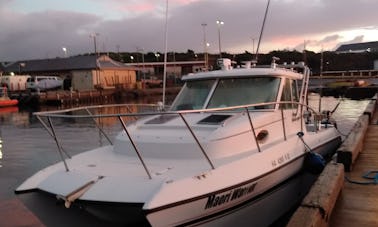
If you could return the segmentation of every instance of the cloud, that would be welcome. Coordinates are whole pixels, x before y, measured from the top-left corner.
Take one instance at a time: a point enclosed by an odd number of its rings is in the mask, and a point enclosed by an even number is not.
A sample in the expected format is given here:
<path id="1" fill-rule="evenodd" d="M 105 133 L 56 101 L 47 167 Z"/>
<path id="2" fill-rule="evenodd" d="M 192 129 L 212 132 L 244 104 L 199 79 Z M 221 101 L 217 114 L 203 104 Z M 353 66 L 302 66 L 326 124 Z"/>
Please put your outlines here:
<path id="1" fill-rule="evenodd" d="M 53 57 L 60 56 L 62 52 L 61 50 L 62 46 L 67 46 L 72 52 L 74 49 L 77 54 L 86 50 L 84 48 L 89 41 L 88 34 L 92 31 L 95 26 L 96 21 L 98 22 L 99 18 L 93 15 L 80 13 L 56 11 L 51 10 L 37 13 L 25 14 L 18 14 L 14 12 L 10 12 L 6 14 L 1 14 L 0 19 L 3 32 L 0 37 L 0 53 L 6 53 L 7 55 L 1 57 L 5 60 L 12 59 L 20 59 Z"/>
<path id="2" fill-rule="evenodd" d="M 8 6 L 15 0 L 2 0 L 0 4 L 0 61 L 63 56 L 62 46 L 68 47 L 68 54 L 81 54 L 93 51 L 93 42 L 89 37 L 89 33 L 98 32 L 98 46 L 101 51 L 115 51 L 118 44 L 121 51 L 136 51 L 136 47 L 143 48 L 147 51 L 164 51 L 165 1 L 147 0 L 130 0 L 126 1 L 112 0 L 107 1 L 89 0 L 97 4 L 102 4 L 104 12 L 109 13 L 113 11 L 122 16 L 112 17 L 107 17 L 100 13 L 88 10 L 84 12 L 52 9 L 30 13 L 22 13 Z M 378 7 L 378 1 L 363 0 L 359 1 L 349 0 L 335 0 L 331 1 L 321 0 L 312 1 L 288 0 L 272 0 L 270 6 L 262 41 L 260 51 L 265 52 L 276 49 L 303 48 L 303 43 L 306 39 L 308 47 L 333 46 L 345 39 L 337 32 L 352 29 L 364 28 L 370 30 L 378 30 L 374 23 L 378 20 L 378 15 L 375 11 Z M 252 39 L 255 39 L 256 49 L 267 0 L 169 0 L 168 40 L 168 51 L 184 52 L 188 49 L 203 52 L 204 27 L 200 24 L 206 23 L 205 31 L 206 38 L 210 45 L 209 52 L 218 53 L 218 29 L 215 21 L 221 19 L 225 24 L 220 29 L 221 36 L 222 50 L 233 53 L 252 49 Z"/>
<path id="3" fill-rule="evenodd" d="M 325 44 L 327 43 L 336 41 L 340 39 L 341 38 L 343 38 L 340 35 L 336 34 L 333 35 L 324 37 L 323 39 L 318 42 L 318 46 L 320 44 Z"/>
<path id="4" fill-rule="evenodd" d="M 360 35 L 358 36 L 357 36 L 350 40 L 343 42 L 338 43 L 333 49 L 335 50 L 336 49 L 342 45 L 347 44 L 359 43 L 364 41 L 364 35 Z"/>

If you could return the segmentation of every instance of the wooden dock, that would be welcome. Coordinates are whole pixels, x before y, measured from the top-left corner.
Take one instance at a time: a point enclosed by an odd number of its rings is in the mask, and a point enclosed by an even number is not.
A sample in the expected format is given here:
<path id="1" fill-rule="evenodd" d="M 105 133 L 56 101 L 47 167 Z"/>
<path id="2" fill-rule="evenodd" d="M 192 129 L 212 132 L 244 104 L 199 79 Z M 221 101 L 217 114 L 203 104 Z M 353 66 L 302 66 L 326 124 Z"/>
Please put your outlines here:
<path id="1" fill-rule="evenodd" d="M 329 226 L 342 227 L 346 226 L 357 227 L 364 226 L 362 227 L 378 226 L 378 184 L 357 184 L 344 181 L 344 185 L 340 195 L 339 196 L 329 222 Z M 361 177 L 369 171 L 378 171 L 378 115 L 377 108 L 370 122 L 372 123 L 368 127 L 367 132 L 364 138 L 362 151 L 359 155 L 351 171 L 344 174 L 350 180 L 358 182 L 373 182 L 373 179 L 366 179 Z M 376 173 L 369 175 L 372 176 Z"/>
<path id="2" fill-rule="evenodd" d="M 372 227 L 378 226 L 378 175 L 377 176 L 376 182 L 371 178 L 378 174 L 378 116 L 376 95 L 370 102 L 350 133 L 342 145 L 338 148 L 336 159 L 328 164 L 316 181 L 291 218 L 287 225 L 289 227 L 323 227 L 332 226 Z M 361 177 L 370 171 L 367 179 Z M 377 171 L 376 173 L 370 172 L 372 171 Z"/>

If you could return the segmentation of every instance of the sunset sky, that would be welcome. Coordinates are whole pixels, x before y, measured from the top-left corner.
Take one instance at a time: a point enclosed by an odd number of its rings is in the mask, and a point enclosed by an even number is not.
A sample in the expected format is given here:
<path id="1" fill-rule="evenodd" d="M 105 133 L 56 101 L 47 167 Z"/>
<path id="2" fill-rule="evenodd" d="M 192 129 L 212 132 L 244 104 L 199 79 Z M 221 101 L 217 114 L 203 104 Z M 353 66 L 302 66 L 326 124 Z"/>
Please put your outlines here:
<path id="1" fill-rule="evenodd" d="M 146 52 L 164 51 L 164 33 L 166 0 L 10 0 L 0 0 L 0 61 L 7 61 L 64 57 L 63 47 L 65 47 L 69 56 L 93 52 L 94 48 L 92 34 L 98 32 L 97 41 L 98 50 L 102 52 L 117 51 L 135 52 L 142 49 Z M 378 41 L 378 13 L 378 1 L 374 0 L 271 0 L 260 52 L 266 53 L 272 50 L 294 49 L 302 51 L 306 42 L 306 49 L 318 52 L 322 50 L 334 50 L 339 44 L 361 42 Z M 224 25 L 220 27 L 222 51 L 233 53 L 239 53 L 256 49 L 267 0 L 169 0 L 168 9 L 168 51 L 185 52 L 189 49 L 199 52 L 204 52 L 204 27 L 200 25 L 206 22 L 205 30 L 206 40 L 210 45 L 208 49 L 211 53 L 218 53 L 218 28 L 215 20 L 224 21 Z"/>

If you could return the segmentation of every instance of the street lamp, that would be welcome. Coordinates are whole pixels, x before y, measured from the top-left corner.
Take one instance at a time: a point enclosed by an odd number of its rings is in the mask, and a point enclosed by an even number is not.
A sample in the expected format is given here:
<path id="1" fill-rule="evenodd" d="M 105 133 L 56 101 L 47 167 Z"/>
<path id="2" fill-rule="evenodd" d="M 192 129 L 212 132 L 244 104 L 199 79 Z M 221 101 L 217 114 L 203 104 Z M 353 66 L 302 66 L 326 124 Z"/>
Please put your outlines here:
<path id="1" fill-rule="evenodd" d="M 145 71 L 144 56 L 144 48 L 141 48 L 137 47 L 137 51 L 141 53 L 142 59 L 142 63 L 143 65 L 142 66 L 143 78 L 145 81 Z"/>
<path id="2" fill-rule="evenodd" d="M 220 27 L 225 24 L 223 23 L 225 22 L 218 20 L 216 22 L 218 26 L 218 38 L 219 50 L 220 58 L 222 58 L 221 45 L 221 38 Z"/>
<path id="3" fill-rule="evenodd" d="M 27 63 L 21 62 L 19 64 L 19 73 L 21 76 L 22 68 L 23 68 L 27 65 L 25 64 Z"/>
<path id="4" fill-rule="evenodd" d="M 255 53 L 255 38 L 253 37 L 251 37 L 252 41 L 252 46 L 253 44 L 252 48 L 253 46 L 252 51 L 252 58 L 254 53 Z"/>
<path id="5" fill-rule="evenodd" d="M 133 64 L 134 57 L 132 56 L 130 56 L 130 59 Z"/>
<path id="6" fill-rule="evenodd" d="M 91 35 L 90 33 L 90 38 L 93 38 L 94 46 L 94 52 L 96 56 L 97 54 L 97 44 L 96 37 L 99 36 L 99 33 L 92 33 Z"/>
<path id="7" fill-rule="evenodd" d="M 64 53 L 64 57 L 67 58 L 67 48 L 66 47 L 62 47 L 62 49 Z"/>
<path id="8" fill-rule="evenodd" d="M 203 29 L 204 38 L 203 43 L 204 41 L 203 45 L 204 43 L 204 55 L 205 67 L 205 71 L 207 71 L 208 67 L 208 59 L 207 50 L 208 44 L 206 40 L 206 28 L 207 24 L 205 23 L 200 24 L 202 25 Z"/>
<path id="9" fill-rule="evenodd" d="M 160 54 L 159 53 L 155 53 L 156 60 L 159 61 Z"/>

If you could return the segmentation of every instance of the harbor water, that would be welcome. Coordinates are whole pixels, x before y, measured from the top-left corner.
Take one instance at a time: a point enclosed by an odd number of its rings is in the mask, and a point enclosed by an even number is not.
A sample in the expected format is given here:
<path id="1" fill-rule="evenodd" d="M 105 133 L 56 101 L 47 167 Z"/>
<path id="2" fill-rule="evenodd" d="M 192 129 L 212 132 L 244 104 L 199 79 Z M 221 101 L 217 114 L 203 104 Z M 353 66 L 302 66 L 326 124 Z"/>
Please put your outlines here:
<path id="1" fill-rule="evenodd" d="M 0 206 L 8 201 L 18 200 L 17 196 L 13 192 L 24 180 L 43 168 L 59 161 L 59 156 L 57 147 L 54 141 L 35 117 L 32 110 L 26 110 L 15 108 L 0 109 Z M 97 128 L 87 122 L 71 121 L 68 120 L 57 123 L 57 132 L 63 146 L 71 155 L 100 146 L 107 143 L 105 139 Z M 370 100 L 354 100 L 330 97 L 322 97 L 321 102 L 321 110 L 334 110 L 333 117 L 336 120 L 338 128 L 344 139 L 353 127 L 359 116 L 362 114 Z M 122 129 L 118 121 L 106 121 L 101 124 L 109 134 L 113 136 Z M 319 110 L 319 97 L 316 93 L 309 96 L 309 102 L 313 109 Z M 57 107 L 42 106 L 40 110 L 55 110 Z M 0 217 L 0 226 L 9 221 Z M 67 226 L 63 223 L 53 223 L 54 226 Z M 17 215 L 7 218 L 18 218 Z M 54 222 L 54 217 L 51 217 L 51 222 Z M 52 223 L 45 223 L 48 227 Z M 81 226 L 86 226 L 86 222 Z"/>

